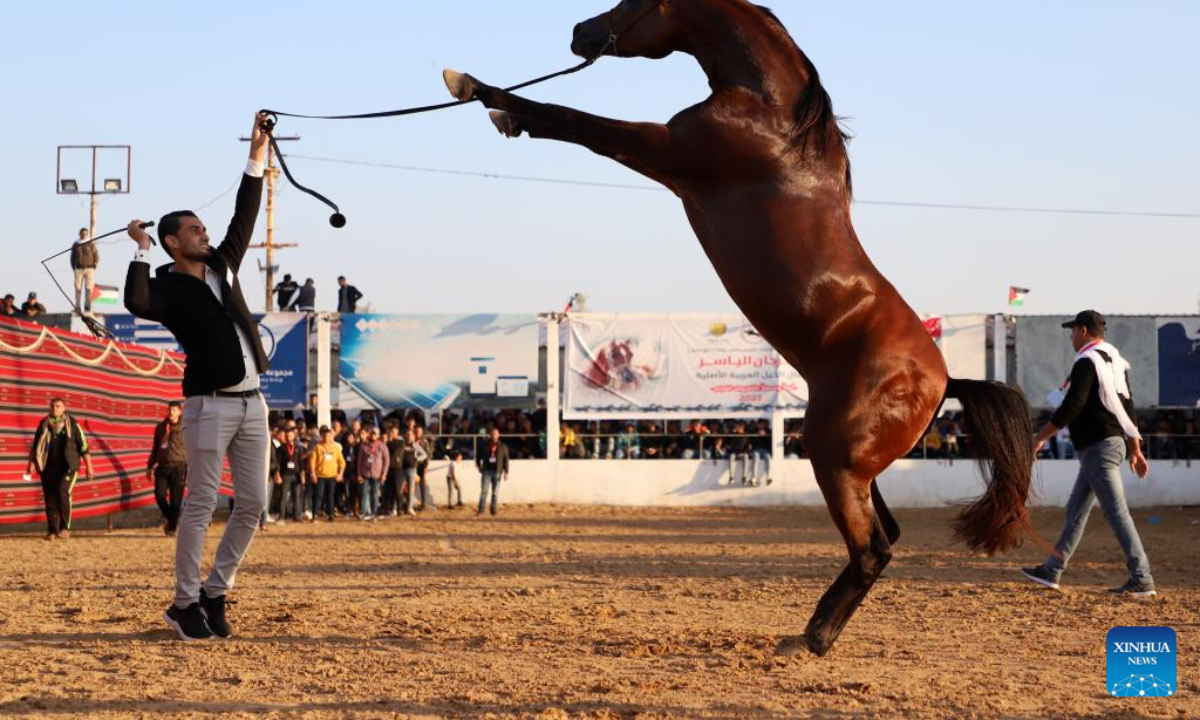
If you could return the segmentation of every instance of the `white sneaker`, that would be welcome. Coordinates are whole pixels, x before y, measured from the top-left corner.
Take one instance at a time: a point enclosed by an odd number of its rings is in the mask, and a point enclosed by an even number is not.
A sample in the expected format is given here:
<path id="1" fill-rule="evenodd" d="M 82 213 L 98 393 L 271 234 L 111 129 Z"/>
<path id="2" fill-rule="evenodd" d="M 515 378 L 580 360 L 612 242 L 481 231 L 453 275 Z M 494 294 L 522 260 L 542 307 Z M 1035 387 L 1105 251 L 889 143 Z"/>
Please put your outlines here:
<path id="1" fill-rule="evenodd" d="M 312 515 L 311 511 L 305 511 L 304 514 L 304 520 L 309 521 L 313 519 L 313 515 Z"/>

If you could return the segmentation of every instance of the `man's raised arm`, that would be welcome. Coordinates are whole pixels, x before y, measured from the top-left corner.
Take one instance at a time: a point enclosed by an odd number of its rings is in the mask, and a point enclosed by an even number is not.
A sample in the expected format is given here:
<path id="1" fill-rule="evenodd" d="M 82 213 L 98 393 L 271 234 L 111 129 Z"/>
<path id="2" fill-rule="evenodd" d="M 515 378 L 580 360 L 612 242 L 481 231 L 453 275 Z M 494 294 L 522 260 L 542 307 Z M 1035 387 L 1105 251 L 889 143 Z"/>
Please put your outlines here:
<path id="1" fill-rule="evenodd" d="M 249 158 L 243 178 L 236 197 L 235 212 L 223 241 L 217 250 L 234 273 L 238 272 L 242 261 L 248 249 L 261 203 L 265 159 L 268 145 L 268 134 L 264 129 L 267 118 L 265 114 L 256 114 L 251 136 Z"/>

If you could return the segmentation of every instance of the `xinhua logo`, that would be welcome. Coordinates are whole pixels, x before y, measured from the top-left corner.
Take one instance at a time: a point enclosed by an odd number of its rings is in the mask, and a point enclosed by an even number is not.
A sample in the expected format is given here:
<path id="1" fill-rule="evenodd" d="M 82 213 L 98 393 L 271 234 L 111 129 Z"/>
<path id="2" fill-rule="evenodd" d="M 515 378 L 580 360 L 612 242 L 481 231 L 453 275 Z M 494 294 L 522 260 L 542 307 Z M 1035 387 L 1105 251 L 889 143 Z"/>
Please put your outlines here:
<path id="1" fill-rule="evenodd" d="M 1177 633 L 1170 627 L 1114 627 L 1108 632 L 1106 640 L 1107 670 L 1107 691 L 1111 697 L 1171 697 L 1177 692 Z"/>

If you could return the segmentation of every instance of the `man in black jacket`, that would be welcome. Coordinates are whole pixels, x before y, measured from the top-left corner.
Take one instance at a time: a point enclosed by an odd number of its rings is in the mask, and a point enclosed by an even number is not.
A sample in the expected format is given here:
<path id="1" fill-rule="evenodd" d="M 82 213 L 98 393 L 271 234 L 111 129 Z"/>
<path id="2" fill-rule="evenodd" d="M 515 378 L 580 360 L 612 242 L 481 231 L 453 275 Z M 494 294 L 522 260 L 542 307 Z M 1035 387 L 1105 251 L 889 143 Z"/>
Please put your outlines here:
<path id="1" fill-rule="evenodd" d="M 364 296 L 355 286 L 349 285 L 347 280 L 343 275 L 338 278 L 339 289 L 338 292 L 338 306 L 337 311 L 340 313 L 353 314 L 356 312 L 357 302 Z"/>
<path id="2" fill-rule="evenodd" d="M 222 243 L 213 250 L 206 227 L 191 211 L 171 212 L 156 226 L 161 245 L 175 262 L 159 268 L 152 280 L 148 262 L 151 240 L 137 219 L 127 229 L 139 248 L 126 276 L 125 305 L 135 316 L 161 323 L 170 330 L 188 357 L 182 386 L 185 400 L 182 422 L 188 458 L 188 494 L 182 509 L 177 542 L 175 600 L 165 614 L 166 623 L 185 641 L 233 634 L 225 616 L 225 597 L 253 538 L 268 497 L 268 410 L 261 394 L 259 376 L 269 368 L 256 325 L 245 302 L 237 276 L 250 242 L 261 202 L 263 166 L 268 140 L 265 115 L 255 117 L 250 146 L 250 158 L 237 195 L 235 213 Z M 211 572 L 202 587 L 200 574 L 205 535 L 216 506 L 223 459 L 227 454 L 233 477 L 235 506 L 218 547 Z"/>
<path id="3" fill-rule="evenodd" d="M 35 470 L 40 474 L 48 527 L 46 540 L 67 539 L 70 534 L 73 489 L 82 460 L 86 470 L 86 480 L 92 480 L 94 473 L 86 435 L 73 417 L 67 414 L 65 400 L 55 397 L 50 403 L 50 414 L 39 423 L 30 451 L 26 473 L 27 479 Z"/>
<path id="4" fill-rule="evenodd" d="M 1066 507 L 1066 520 L 1054 553 L 1043 565 L 1021 569 L 1026 578 L 1046 587 L 1059 590 L 1059 581 L 1080 541 L 1089 515 L 1097 501 L 1125 554 L 1129 580 L 1108 592 L 1128 597 L 1145 598 L 1156 594 L 1148 559 L 1126 504 L 1120 470 L 1127 453 L 1132 471 L 1141 479 L 1148 474 L 1148 464 L 1141 450 L 1141 436 L 1136 427 L 1128 374 L 1129 366 L 1121 357 L 1117 349 L 1105 341 L 1106 320 L 1098 312 L 1082 311 L 1062 327 L 1072 329 L 1071 342 L 1077 353 L 1063 401 L 1053 416 L 1035 438 L 1034 460 L 1044 443 L 1064 427 L 1068 427 L 1080 464 L 1080 470 Z"/>
<path id="5" fill-rule="evenodd" d="M 298 293 L 299 287 L 290 274 L 285 274 L 283 282 L 277 284 L 273 290 L 277 296 L 277 302 L 278 310 L 283 311 L 289 311 L 293 309 L 295 302 L 298 298 Z"/>
<path id="6" fill-rule="evenodd" d="M 490 507 L 490 512 L 494 517 L 498 512 L 498 496 L 501 482 L 507 479 L 509 468 L 509 453 L 507 445 L 500 440 L 500 430 L 494 426 L 490 431 L 488 440 L 481 445 L 475 460 L 477 467 L 481 473 L 481 490 L 476 515 L 482 515 L 487 500 L 489 489 L 491 494 Z"/>
<path id="7" fill-rule="evenodd" d="M 174 400 L 168 404 L 168 416 L 156 426 L 151 451 L 147 465 L 147 478 L 154 481 L 155 498 L 164 520 L 164 532 L 167 537 L 175 537 L 186 483 L 187 455 L 181 423 L 182 415 L 182 403 Z"/>

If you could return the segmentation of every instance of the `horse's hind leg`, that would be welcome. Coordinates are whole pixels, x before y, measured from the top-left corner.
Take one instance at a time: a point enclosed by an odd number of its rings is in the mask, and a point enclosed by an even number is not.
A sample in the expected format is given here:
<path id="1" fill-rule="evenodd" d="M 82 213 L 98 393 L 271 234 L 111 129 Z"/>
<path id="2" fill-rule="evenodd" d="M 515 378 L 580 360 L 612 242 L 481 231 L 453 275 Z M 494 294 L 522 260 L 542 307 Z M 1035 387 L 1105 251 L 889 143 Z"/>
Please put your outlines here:
<path id="1" fill-rule="evenodd" d="M 831 514 L 845 541 L 850 555 L 850 562 L 821 598 L 803 636 L 784 640 L 776 650 L 779 655 L 792 655 L 804 647 L 821 657 L 827 653 L 891 558 L 888 534 L 872 506 L 871 479 L 859 476 L 847 471 L 828 472 L 817 469 L 817 478 Z"/>
<path id="2" fill-rule="evenodd" d="M 887 539 L 890 545 L 894 545 L 897 541 L 900 535 L 900 529 L 898 524 L 888 507 L 886 505 L 878 487 L 878 480 L 876 479 L 871 482 L 871 488 L 872 504 L 885 531 Z"/>

